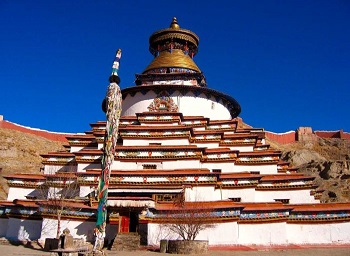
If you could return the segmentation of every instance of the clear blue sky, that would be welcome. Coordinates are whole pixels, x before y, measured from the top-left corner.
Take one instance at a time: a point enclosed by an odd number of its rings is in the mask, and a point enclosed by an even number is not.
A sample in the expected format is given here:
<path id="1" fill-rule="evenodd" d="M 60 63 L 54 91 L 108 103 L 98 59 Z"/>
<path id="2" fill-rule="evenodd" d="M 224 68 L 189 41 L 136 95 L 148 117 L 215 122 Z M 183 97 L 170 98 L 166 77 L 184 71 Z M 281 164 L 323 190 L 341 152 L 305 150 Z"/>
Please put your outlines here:
<path id="1" fill-rule="evenodd" d="M 0 70 L 1 80 L 0 115 L 4 115 L 4 119 L 27 126 L 58 132 L 83 132 L 90 129 L 90 123 L 106 119 L 100 105 L 105 95 L 116 48 L 122 48 L 123 52 L 120 69 L 121 88 L 134 86 L 135 73 L 141 73 L 153 58 L 148 49 L 148 38 L 154 31 L 168 27 L 173 17 L 177 17 L 181 27 L 194 31 L 200 37 L 199 54 L 193 58 L 205 75 L 209 87 L 231 95 L 241 104 L 242 110 L 241 116 L 245 122 L 253 126 L 276 132 L 283 132 L 296 129 L 300 126 L 311 126 L 315 130 L 343 130 L 350 132 L 350 1 L 346 0 L 289 0 L 272 1 L 267 0 L 165 1 L 153 1 L 41 0 L 0 0 Z"/>

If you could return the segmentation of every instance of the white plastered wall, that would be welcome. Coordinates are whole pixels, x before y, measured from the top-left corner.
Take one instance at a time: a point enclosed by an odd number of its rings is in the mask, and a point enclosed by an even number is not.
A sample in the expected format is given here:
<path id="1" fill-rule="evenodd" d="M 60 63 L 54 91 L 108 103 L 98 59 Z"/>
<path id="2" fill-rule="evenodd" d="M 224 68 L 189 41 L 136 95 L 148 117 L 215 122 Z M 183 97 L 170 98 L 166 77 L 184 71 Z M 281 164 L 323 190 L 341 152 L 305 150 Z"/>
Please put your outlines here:
<path id="1" fill-rule="evenodd" d="M 219 103 L 213 98 L 207 99 L 205 95 L 201 94 L 198 97 L 194 96 L 192 92 L 188 92 L 185 96 L 182 95 L 177 91 L 170 96 L 174 102 L 178 107 L 178 111 L 183 113 L 184 116 L 202 116 L 210 118 L 212 120 L 231 120 L 231 115 L 227 108 L 220 102 Z M 149 91 L 144 95 L 138 92 L 132 97 L 129 95 L 124 99 L 122 109 L 123 107 L 122 115 L 131 116 L 135 115 L 136 113 L 140 113 L 148 111 L 148 106 L 152 103 L 154 99 L 157 95 L 153 91 Z"/>
<path id="2" fill-rule="evenodd" d="M 209 240 L 209 245 L 222 245 L 237 244 L 239 236 L 238 231 L 238 227 L 237 222 L 222 222 L 224 223 L 217 224 L 210 228 L 201 231 L 196 238 L 196 240 Z M 148 245 L 152 245 L 159 246 L 160 240 L 164 239 L 169 240 L 174 240 L 181 239 L 179 235 L 168 230 L 164 225 L 160 224 L 148 223 Z"/>
<path id="3" fill-rule="evenodd" d="M 173 169 L 190 168 L 202 168 L 201 164 L 199 160 L 199 159 L 197 160 L 190 160 L 168 161 L 164 161 L 163 164 L 163 168 L 166 169 Z"/>
<path id="4" fill-rule="evenodd" d="M 255 200 L 255 192 L 256 194 L 255 188 L 241 188 L 237 189 L 231 188 L 233 189 L 221 189 L 222 196 L 222 198 L 223 200 L 231 198 L 241 198 L 241 202 L 254 202 Z M 218 192 L 220 189 L 217 189 Z"/>
<path id="5" fill-rule="evenodd" d="M 185 191 L 185 201 L 209 201 L 220 200 L 217 198 L 221 195 L 219 195 L 220 191 L 215 191 L 213 186 L 194 186 L 191 188 L 186 188 Z"/>
<path id="6" fill-rule="evenodd" d="M 333 244 L 337 243 L 342 244 L 350 242 L 350 222 L 339 222 L 341 223 L 317 224 L 288 224 L 287 226 L 288 242 L 296 244 L 329 244 L 333 243 Z"/>
<path id="7" fill-rule="evenodd" d="M 202 168 L 208 168 L 210 170 L 217 169 L 221 169 L 222 174 L 223 173 L 227 173 L 234 172 L 235 167 L 234 166 L 234 162 L 206 162 L 202 163 Z"/>
<path id="8" fill-rule="evenodd" d="M 239 224 L 239 238 L 238 240 L 239 244 L 249 245 L 250 244 L 266 245 L 277 244 L 286 244 L 287 240 L 286 231 L 286 222 L 280 222 L 278 223 L 268 223 L 246 224 Z"/>
<path id="9" fill-rule="evenodd" d="M 9 201 L 13 201 L 15 199 L 26 199 L 26 196 L 29 194 L 33 193 L 35 190 L 35 188 L 26 188 L 14 187 L 10 187 L 9 190 L 7 200 Z"/>
<path id="10" fill-rule="evenodd" d="M 249 146 L 230 146 L 228 147 L 232 150 L 237 150 L 241 152 L 252 152 L 254 149 L 253 145 Z"/>
<path id="11" fill-rule="evenodd" d="M 187 138 L 182 139 L 182 138 L 180 139 L 164 139 L 158 140 L 154 139 L 144 140 L 126 139 L 123 140 L 123 146 L 135 146 L 135 145 L 139 146 L 148 145 L 151 143 L 161 143 L 161 145 L 189 145 L 189 139 Z"/>
<path id="12" fill-rule="evenodd" d="M 276 164 L 272 164 L 270 165 L 235 165 L 233 170 L 230 171 L 233 172 L 246 172 L 259 171 L 261 175 L 262 174 L 276 174 L 277 172 L 277 166 Z"/>
<path id="13" fill-rule="evenodd" d="M 99 163 L 79 163 L 77 167 L 77 172 L 86 172 L 86 170 L 91 169 L 99 169 L 101 168 L 101 164 Z"/>
<path id="14" fill-rule="evenodd" d="M 290 199 L 289 203 L 294 204 L 312 203 L 316 203 L 320 201 L 314 199 L 314 197 L 310 195 L 310 190 L 306 189 L 302 190 L 278 190 L 274 191 L 268 190 L 257 190 L 255 194 L 256 202 L 271 202 L 276 201 L 273 199 Z"/>
<path id="15" fill-rule="evenodd" d="M 54 174 L 58 171 L 62 169 L 62 165 L 45 165 L 44 168 L 44 174 Z"/>
<path id="16" fill-rule="evenodd" d="M 8 218 L 0 218 L 0 237 L 6 237 L 7 230 L 8 226 Z"/>
<path id="17" fill-rule="evenodd" d="M 75 238 L 82 239 L 85 241 L 93 241 L 94 237 L 93 236 L 93 230 L 95 227 L 95 222 L 88 221 L 82 220 L 67 220 L 63 219 L 65 220 L 61 220 L 61 224 L 60 233 L 62 233 L 64 229 L 68 228 L 70 230 L 70 234 Z M 41 230 L 40 240 L 44 241 L 47 238 L 52 238 L 56 237 L 57 229 L 57 219 L 51 219 L 45 218 L 42 223 Z"/>
<path id="18" fill-rule="evenodd" d="M 7 229 L 6 238 L 10 240 L 18 241 L 29 240 L 36 240 L 40 238 L 40 229 L 41 231 L 42 220 L 19 219 L 16 218 L 9 218 L 8 221 L 7 225 Z"/>

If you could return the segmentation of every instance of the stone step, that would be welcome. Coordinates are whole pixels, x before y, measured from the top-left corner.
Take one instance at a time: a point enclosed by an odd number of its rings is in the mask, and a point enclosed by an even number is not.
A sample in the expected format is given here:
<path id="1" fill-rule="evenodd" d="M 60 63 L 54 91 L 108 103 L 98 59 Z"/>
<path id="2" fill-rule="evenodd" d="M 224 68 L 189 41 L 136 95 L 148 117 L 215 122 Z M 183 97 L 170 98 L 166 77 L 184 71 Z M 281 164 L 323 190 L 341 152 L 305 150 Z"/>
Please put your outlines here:
<path id="1" fill-rule="evenodd" d="M 137 233 L 119 233 L 115 238 L 110 250 L 113 251 L 134 251 L 139 249 L 140 243 L 140 235 Z"/>

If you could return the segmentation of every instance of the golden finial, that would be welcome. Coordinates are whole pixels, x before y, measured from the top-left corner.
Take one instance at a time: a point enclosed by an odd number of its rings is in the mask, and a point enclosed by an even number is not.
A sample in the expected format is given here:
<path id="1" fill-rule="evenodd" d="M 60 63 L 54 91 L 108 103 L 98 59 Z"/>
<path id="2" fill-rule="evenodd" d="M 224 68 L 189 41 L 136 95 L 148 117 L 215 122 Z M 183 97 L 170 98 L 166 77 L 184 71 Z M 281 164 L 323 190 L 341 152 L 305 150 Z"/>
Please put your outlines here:
<path id="1" fill-rule="evenodd" d="M 180 27 L 178 24 L 177 19 L 178 18 L 174 17 L 170 25 L 170 28 L 175 29 L 179 29 Z"/>

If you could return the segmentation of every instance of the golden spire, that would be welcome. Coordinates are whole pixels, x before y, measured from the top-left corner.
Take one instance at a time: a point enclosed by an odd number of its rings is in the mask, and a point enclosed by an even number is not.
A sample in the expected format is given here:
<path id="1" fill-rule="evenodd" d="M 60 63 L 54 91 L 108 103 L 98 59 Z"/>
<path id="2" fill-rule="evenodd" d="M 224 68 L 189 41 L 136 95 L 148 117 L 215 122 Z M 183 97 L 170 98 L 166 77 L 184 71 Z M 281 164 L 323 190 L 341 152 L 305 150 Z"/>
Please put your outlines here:
<path id="1" fill-rule="evenodd" d="M 180 27 L 178 24 L 177 19 L 178 18 L 174 17 L 170 25 L 170 28 L 175 29 L 179 29 Z"/>

